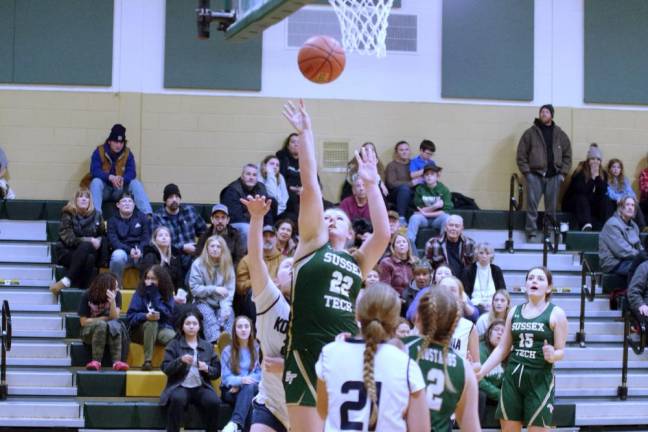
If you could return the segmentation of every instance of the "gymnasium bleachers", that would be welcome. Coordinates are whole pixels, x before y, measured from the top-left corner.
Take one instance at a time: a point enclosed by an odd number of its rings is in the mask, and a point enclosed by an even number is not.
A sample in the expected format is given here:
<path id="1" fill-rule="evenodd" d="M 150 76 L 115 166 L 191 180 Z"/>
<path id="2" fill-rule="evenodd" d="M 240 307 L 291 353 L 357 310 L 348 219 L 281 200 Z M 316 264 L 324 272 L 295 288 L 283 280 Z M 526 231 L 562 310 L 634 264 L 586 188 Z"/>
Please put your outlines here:
<path id="1" fill-rule="evenodd" d="M 58 234 L 58 215 L 63 201 L 5 201 L 0 208 L 0 299 L 9 299 L 13 310 L 14 342 L 9 357 L 9 400 L 0 403 L 0 424 L 8 426 L 53 426 L 80 428 L 161 429 L 164 419 L 156 399 L 165 383 L 165 377 L 161 371 L 143 372 L 138 369 L 143 360 L 141 347 L 132 343 L 129 358 L 132 369 L 127 372 L 88 372 L 82 368 L 88 360 L 88 350 L 79 340 L 79 321 L 76 312 L 82 291 L 73 288 L 62 290 L 59 301 L 46 290 L 58 270 L 51 264 L 50 249 Z M 555 279 L 554 301 L 566 310 L 569 321 L 569 337 L 566 358 L 557 365 L 555 419 L 560 428 L 612 425 L 648 424 L 648 361 L 630 353 L 629 400 L 620 402 L 616 396 L 621 374 L 623 325 L 620 311 L 610 310 L 608 298 L 599 290 L 593 302 L 587 304 L 585 325 L 587 345 L 581 349 L 576 340 L 580 307 L 581 253 L 590 259 L 596 255 L 598 233 L 568 232 L 558 253 L 548 257 Z M 514 254 L 504 251 L 506 213 L 501 211 L 457 211 L 464 217 L 466 234 L 478 241 L 488 241 L 497 249 L 495 262 L 504 269 L 506 281 L 515 303 L 523 301 L 522 285 L 524 273 L 528 268 L 542 262 L 541 244 L 525 244 L 523 230 L 523 212 L 514 214 Z M 127 272 L 125 276 L 122 310 L 126 310 L 137 281 L 137 272 Z M 606 293 L 618 286 L 603 277 L 603 289 Z M 433 232 L 423 230 L 418 240 L 420 247 Z M 160 365 L 163 351 L 157 347 L 153 365 Z M 194 414 L 189 428 L 200 427 L 200 417 Z M 487 427 L 498 426 L 490 410 Z M 222 408 L 223 423 L 229 418 L 229 408 Z M 209 211 L 210 204 L 198 205 L 203 214 Z"/>

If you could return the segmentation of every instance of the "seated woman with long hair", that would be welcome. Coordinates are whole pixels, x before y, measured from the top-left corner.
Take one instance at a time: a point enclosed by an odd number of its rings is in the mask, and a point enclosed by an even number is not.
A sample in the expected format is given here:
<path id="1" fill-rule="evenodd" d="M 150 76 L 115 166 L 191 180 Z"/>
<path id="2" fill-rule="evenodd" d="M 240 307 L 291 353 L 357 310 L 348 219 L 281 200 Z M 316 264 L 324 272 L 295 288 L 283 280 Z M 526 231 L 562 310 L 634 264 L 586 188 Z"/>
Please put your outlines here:
<path id="1" fill-rule="evenodd" d="M 87 288 L 92 278 L 95 273 L 101 251 L 101 246 L 105 230 L 104 224 L 101 215 L 94 207 L 91 192 L 86 188 L 80 188 L 75 194 L 74 198 L 65 205 L 62 210 L 59 231 L 59 241 L 57 245 L 57 264 L 61 265 L 67 269 L 67 275 L 51 285 L 49 290 L 56 295 L 64 288 L 68 288 L 72 286 L 84 289 Z"/>
<path id="2" fill-rule="evenodd" d="M 157 264 L 166 269 L 170 276 L 173 283 L 176 303 L 181 304 L 187 303 L 186 292 L 184 289 L 184 276 L 178 250 L 172 247 L 171 242 L 171 233 L 168 227 L 164 226 L 159 226 L 152 233 L 150 245 L 145 246 L 143 252 L 143 257 L 141 263 L 141 277 L 143 278 L 147 269 Z"/>
<path id="3" fill-rule="evenodd" d="M 208 238 L 202 253 L 192 264 L 189 279 L 189 286 L 194 299 L 194 303 L 204 317 L 203 330 L 206 340 L 215 344 L 222 331 L 231 332 L 234 315 L 232 305 L 235 289 L 235 275 L 230 252 L 224 239 L 220 236 L 215 235 Z"/>
<path id="4" fill-rule="evenodd" d="M 205 429 L 209 432 L 218 432 L 218 415 L 220 400 L 211 382 L 220 376 L 220 365 L 218 357 L 214 351 L 212 345 L 203 338 L 201 330 L 202 317 L 199 311 L 188 309 L 180 317 L 178 324 L 178 335 L 166 346 L 164 359 L 161 366 L 162 371 L 167 375 L 167 384 L 160 397 L 160 404 L 166 407 L 167 413 L 167 431 L 174 432 L 179 431 L 183 423 L 185 410 L 190 402 L 197 406 L 205 424 Z"/>
<path id="5" fill-rule="evenodd" d="M 502 320 L 506 320 L 511 307 L 511 298 L 509 293 L 504 289 L 499 289 L 493 296 L 490 310 L 487 314 L 482 314 L 476 324 L 477 331 L 480 338 L 485 334 L 487 329 L 493 321 L 498 319 Z"/>
<path id="6" fill-rule="evenodd" d="M 99 371 L 107 342 L 113 363 L 113 369 L 119 371 L 128 370 L 129 366 L 122 361 L 122 325 L 119 321 L 122 300 L 117 279 L 113 273 L 101 273 L 95 278 L 88 289 L 81 296 L 78 312 L 80 319 L 82 341 L 92 347 L 92 358 L 85 368 L 89 370 Z"/>
<path id="7" fill-rule="evenodd" d="M 146 272 L 145 277 L 140 283 L 131 300 L 127 314 L 131 339 L 134 343 L 143 344 L 144 358 L 143 370 L 151 370 L 154 347 L 156 343 L 165 346 L 175 335 L 173 328 L 174 303 L 173 296 L 173 285 L 167 271 L 159 265 L 154 265 Z"/>
<path id="8" fill-rule="evenodd" d="M 239 315 L 235 320 L 232 332 L 232 343 L 224 348 L 221 357 L 222 383 L 222 397 L 224 401 L 234 406 L 232 417 L 229 423 L 223 428 L 223 432 L 234 432 L 242 430 L 246 425 L 250 423 L 252 410 L 252 401 L 258 391 L 258 387 L 261 377 L 259 347 L 256 343 L 252 321 L 247 316 Z"/>

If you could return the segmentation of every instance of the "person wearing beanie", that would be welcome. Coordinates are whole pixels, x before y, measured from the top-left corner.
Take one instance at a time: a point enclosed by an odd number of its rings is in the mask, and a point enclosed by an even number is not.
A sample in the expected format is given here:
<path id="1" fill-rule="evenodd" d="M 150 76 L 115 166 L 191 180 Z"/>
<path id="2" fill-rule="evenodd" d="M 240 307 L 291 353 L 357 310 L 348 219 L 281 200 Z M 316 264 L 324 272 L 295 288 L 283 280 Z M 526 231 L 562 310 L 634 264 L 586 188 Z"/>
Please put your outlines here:
<path id="1" fill-rule="evenodd" d="M 164 226 L 168 228 L 171 234 L 171 246 L 181 252 L 180 259 L 184 274 L 189 270 L 193 257 L 197 256 L 196 240 L 207 230 L 206 224 L 201 215 L 191 206 L 186 204 L 182 204 L 182 198 L 179 187 L 175 184 L 171 183 L 165 186 L 163 192 L 164 207 L 160 208 L 153 214 L 152 221 L 152 232 L 159 226 Z"/>
<path id="2" fill-rule="evenodd" d="M 540 199 L 543 195 L 545 208 L 550 215 L 555 217 L 559 190 L 562 183 L 571 169 L 572 161 L 571 143 L 566 133 L 554 123 L 554 108 L 550 103 L 541 107 L 539 111 L 539 117 L 535 119 L 533 125 L 524 132 L 518 144 L 516 161 L 519 169 L 526 181 L 527 197 L 527 209 L 525 229 L 528 239 L 533 240 L 537 233 L 537 210 Z"/>
<path id="3" fill-rule="evenodd" d="M 563 210 L 573 213 L 577 227 L 583 231 L 600 230 L 607 218 L 607 174 L 602 166 L 602 152 L 596 143 L 592 143 L 587 152 L 586 159 L 579 163 L 572 177 L 566 193 L 563 198 L 562 206 Z"/>
<path id="4" fill-rule="evenodd" d="M 89 181 L 89 188 L 92 192 L 94 208 L 100 213 L 102 212 L 102 202 L 106 200 L 116 202 L 124 191 L 133 195 L 136 207 L 145 215 L 152 215 L 152 209 L 142 183 L 136 179 L 136 166 L 134 156 L 127 146 L 126 129 L 122 124 L 114 124 L 108 137 L 104 143 L 96 148 L 91 157 L 90 172 L 82 181 L 82 185 Z"/>

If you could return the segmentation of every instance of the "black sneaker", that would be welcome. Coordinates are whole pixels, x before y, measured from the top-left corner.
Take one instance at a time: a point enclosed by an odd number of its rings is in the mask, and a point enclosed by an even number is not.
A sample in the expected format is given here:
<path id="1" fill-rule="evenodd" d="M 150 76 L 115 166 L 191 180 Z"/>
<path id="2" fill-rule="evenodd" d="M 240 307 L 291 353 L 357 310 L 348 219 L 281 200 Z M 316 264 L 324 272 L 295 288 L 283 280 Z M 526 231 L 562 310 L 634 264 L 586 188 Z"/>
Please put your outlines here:
<path id="1" fill-rule="evenodd" d="M 153 369 L 152 364 L 150 361 L 145 361 L 141 369 L 143 370 L 141 371 L 151 371 Z"/>

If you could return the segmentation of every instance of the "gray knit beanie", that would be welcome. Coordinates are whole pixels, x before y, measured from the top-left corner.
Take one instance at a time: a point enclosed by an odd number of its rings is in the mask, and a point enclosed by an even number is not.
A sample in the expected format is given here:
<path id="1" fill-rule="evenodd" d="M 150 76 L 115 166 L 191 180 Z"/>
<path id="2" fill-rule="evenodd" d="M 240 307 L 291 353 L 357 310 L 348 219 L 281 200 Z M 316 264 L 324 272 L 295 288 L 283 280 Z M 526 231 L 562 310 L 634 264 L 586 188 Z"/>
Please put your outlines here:
<path id="1" fill-rule="evenodd" d="M 587 159 L 597 159 L 602 160 L 603 158 L 602 152 L 596 143 L 592 143 L 589 148 L 587 154 Z"/>

